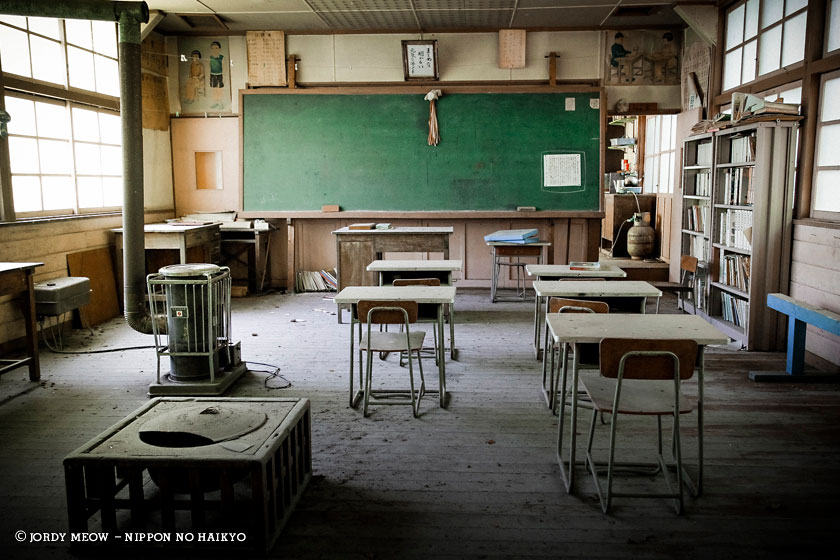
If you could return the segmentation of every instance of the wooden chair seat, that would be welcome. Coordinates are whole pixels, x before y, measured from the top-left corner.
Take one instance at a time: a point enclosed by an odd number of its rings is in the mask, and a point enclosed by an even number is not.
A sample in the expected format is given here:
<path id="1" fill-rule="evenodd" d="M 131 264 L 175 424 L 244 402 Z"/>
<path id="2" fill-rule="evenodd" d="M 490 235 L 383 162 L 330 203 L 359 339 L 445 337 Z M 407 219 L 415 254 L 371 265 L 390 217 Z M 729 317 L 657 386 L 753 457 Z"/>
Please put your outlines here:
<path id="1" fill-rule="evenodd" d="M 617 412 L 621 414 L 646 415 L 664 415 L 673 413 L 675 399 L 674 390 L 674 382 L 670 380 L 624 380 L 621 389 L 621 396 Z M 597 370 L 580 371 L 580 379 L 594 407 L 601 412 L 612 412 L 616 386 L 616 380 L 602 377 Z M 681 414 L 693 412 L 693 401 L 681 393 L 679 402 Z"/>
<path id="2" fill-rule="evenodd" d="M 361 348 L 375 352 L 397 352 L 406 350 L 406 337 L 404 333 L 400 332 L 382 332 L 372 331 L 370 334 L 370 341 L 368 344 L 368 339 L 367 332 L 363 332 L 362 338 L 360 344 Z M 409 351 L 421 350 L 426 333 L 423 331 L 412 331 L 409 335 L 409 342 L 410 346 Z"/>
<path id="3" fill-rule="evenodd" d="M 658 289 L 662 291 L 675 292 L 692 292 L 694 287 L 685 285 L 675 282 L 667 282 L 661 281 L 659 282 L 648 282 L 653 286 Z"/>

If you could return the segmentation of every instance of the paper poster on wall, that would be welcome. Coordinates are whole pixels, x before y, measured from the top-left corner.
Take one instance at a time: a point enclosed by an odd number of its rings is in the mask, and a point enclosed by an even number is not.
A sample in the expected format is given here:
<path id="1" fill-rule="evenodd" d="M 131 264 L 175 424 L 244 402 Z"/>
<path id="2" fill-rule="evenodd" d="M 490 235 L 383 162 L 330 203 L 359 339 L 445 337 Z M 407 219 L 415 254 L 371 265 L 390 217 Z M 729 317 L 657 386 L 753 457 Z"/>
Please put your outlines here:
<path id="1" fill-rule="evenodd" d="M 583 167 L 585 155 L 583 152 L 567 152 L 552 152 L 543 154 L 543 177 L 542 186 L 543 190 L 568 193 L 584 191 L 583 182 Z"/>
<path id="2" fill-rule="evenodd" d="M 182 113 L 231 112 L 231 89 L 228 39 L 224 37 L 180 37 L 179 42 L 179 88 Z"/>
<path id="3" fill-rule="evenodd" d="M 648 31 L 628 30 L 626 31 L 607 31 L 603 34 L 605 49 L 604 65 L 605 69 L 604 85 L 680 85 L 680 71 L 681 33 L 677 31 Z"/>

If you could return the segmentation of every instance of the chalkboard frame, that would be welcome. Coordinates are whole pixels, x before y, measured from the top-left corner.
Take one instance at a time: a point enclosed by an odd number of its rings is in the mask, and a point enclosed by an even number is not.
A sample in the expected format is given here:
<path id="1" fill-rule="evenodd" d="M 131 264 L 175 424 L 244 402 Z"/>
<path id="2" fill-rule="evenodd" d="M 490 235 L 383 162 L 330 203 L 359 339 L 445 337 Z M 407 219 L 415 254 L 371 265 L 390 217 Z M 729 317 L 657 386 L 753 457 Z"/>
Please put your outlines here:
<path id="1" fill-rule="evenodd" d="M 420 85 L 412 85 L 341 86 L 331 87 L 317 86 L 300 89 L 278 88 L 265 88 L 240 90 L 239 139 L 239 215 L 244 218 L 264 217 L 269 218 L 331 218 L 342 217 L 352 219 L 364 218 L 379 219 L 387 216 L 393 219 L 406 218 L 489 218 L 524 217 L 522 212 L 504 209 L 465 210 L 461 209 L 439 210 L 435 209 L 417 210 L 396 209 L 390 210 L 346 210 L 342 208 L 339 214 L 312 209 L 302 210 L 244 210 L 244 115 L 244 97 L 250 95 L 393 95 L 397 94 L 414 95 L 424 95 L 431 89 L 443 88 L 445 95 L 468 93 L 489 94 L 567 94 L 594 93 L 598 95 L 599 148 L 596 155 L 593 151 L 592 156 L 598 158 L 598 177 L 603 177 L 604 163 L 606 115 L 606 89 L 595 85 L 579 84 L 567 84 L 555 86 L 527 85 L 445 85 L 435 81 Z M 535 218 L 603 218 L 603 194 L 598 184 L 598 209 L 542 209 L 526 214 Z"/>

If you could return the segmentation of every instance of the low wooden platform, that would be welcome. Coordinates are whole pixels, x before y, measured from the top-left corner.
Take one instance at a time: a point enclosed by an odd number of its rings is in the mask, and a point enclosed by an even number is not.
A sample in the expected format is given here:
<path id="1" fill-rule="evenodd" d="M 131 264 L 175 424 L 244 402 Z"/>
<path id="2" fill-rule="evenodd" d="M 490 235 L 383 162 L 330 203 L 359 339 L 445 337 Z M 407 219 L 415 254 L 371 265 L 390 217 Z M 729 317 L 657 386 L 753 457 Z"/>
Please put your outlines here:
<path id="1" fill-rule="evenodd" d="M 434 398 L 423 398 L 420 417 L 414 420 L 408 407 L 373 407 L 369 419 L 348 407 L 347 326 L 336 324 L 335 305 L 320 293 L 241 298 L 233 302 L 233 332 L 251 369 L 229 395 L 241 397 L 304 397 L 311 400 L 313 478 L 269 556 L 276 558 L 402 559 L 525 558 L 800 558 L 835 547 L 840 497 L 840 385 L 758 385 L 747 380 L 749 370 L 783 368 L 785 355 L 713 350 L 707 354 L 706 399 L 706 494 L 686 501 L 686 514 L 677 518 L 666 501 L 617 499 L 609 516 L 602 515 L 590 477 L 581 475 L 579 492 L 566 495 L 554 457 L 557 420 L 546 409 L 540 389 L 541 370 L 532 349 L 533 303 L 489 303 L 488 292 L 457 290 L 459 361 L 446 361 L 450 405 L 442 410 Z M 24 369 L 4 376 L 0 382 L 0 504 L 0 558 L 69 558 L 68 543 L 16 543 L 15 532 L 68 532 L 62 457 L 142 405 L 155 371 L 153 349 L 111 353 L 71 356 L 42 352 L 42 383 L 30 383 Z M 116 318 L 94 332 L 76 331 L 65 338 L 65 349 L 136 346 L 152 343 Z M 619 446 L 639 458 L 655 440 L 655 424 L 649 419 L 632 419 L 633 429 L 620 431 Z M 395 386 L 408 382 L 394 355 L 375 363 L 378 381 Z M 265 372 L 269 368 L 256 362 L 275 364 L 291 386 Z M 695 458 L 691 430 L 685 438 L 687 465 Z M 648 479 L 620 477 L 620 484 L 648 484 Z M 662 309 L 675 311 L 675 297 L 668 295 Z M 424 358 L 426 372 L 434 372 L 433 360 Z M 425 376 L 429 388 L 437 386 L 434 374 Z M 143 552 L 127 545 L 126 556 Z M 580 430 L 589 429 L 586 413 Z"/>

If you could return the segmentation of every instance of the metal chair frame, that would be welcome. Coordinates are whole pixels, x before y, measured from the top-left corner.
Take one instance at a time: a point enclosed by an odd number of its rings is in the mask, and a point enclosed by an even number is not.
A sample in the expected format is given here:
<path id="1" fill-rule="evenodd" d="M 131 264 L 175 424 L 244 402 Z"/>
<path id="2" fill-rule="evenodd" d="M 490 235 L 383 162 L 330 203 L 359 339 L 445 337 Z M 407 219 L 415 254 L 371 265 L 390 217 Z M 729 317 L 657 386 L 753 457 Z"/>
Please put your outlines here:
<path id="1" fill-rule="evenodd" d="M 680 262 L 681 275 L 679 284 L 667 283 L 651 283 L 656 287 L 662 291 L 675 292 L 678 299 L 678 308 L 684 311 L 684 294 L 690 294 L 693 308 L 693 312 L 696 316 L 697 310 L 697 295 L 696 276 L 698 265 L 698 258 L 687 255 L 682 255 Z M 656 314 L 660 313 L 659 312 L 661 297 L 656 300 Z"/>
<path id="2" fill-rule="evenodd" d="M 615 391 L 612 405 L 608 411 L 598 405 L 597 399 L 592 398 L 593 409 L 584 464 L 592 475 L 603 513 L 608 513 L 613 497 L 673 499 L 675 511 L 678 515 L 682 513 L 684 506 L 682 452 L 680 432 L 680 415 L 692 411 L 693 407 L 689 407 L 680 392 L 681 381 L 693 375 L 697 357 L 697 344 L 690 340 L 654 341 L 660 346 L 672 350 L 632 350 L 622 353 L 616 372 L 608 365 L 600 370 L 601 377 L 615 377 Z M 615 458 L 616 437 L 618 417 L 622 414 L 653 415 L 657 416 L 657 460 L 656 464 L 632 463 L 616 463 Z M 658 410 L 628 412 L 620 410 L 620 401 L 625 378 L 635 381 L 672 379 L 674 384 L 674 400 L 670 411 Z M 649 468 L 644 474 L 656 474 L 662 472 L 668 492 L 617 492 L 612 489 L 616 467 Z M 606 488 L 602 486 L 599 470 L 604 470 L 603 465 L 596 465 L 592 455 L 597 412 L 611 412 L 608 462 L 606 466 L 607 473 Z M 627 360 L 634 357 L 651 358 L 665 358 L 671 361 L 670 376 L 664 375 L 665 365 L 659 364 L 659 371 L 654 367 L 640 371 L 639 365 L 634 364 L 628 371 Z M 662 416 L 673 416 L 671 459 L 674 463 L 669 463 L 663 453 Z M 622 339 L 605 339 L 601 344 L 601 355 L 613 347 L 635 342 Z M 691 362 L 688 367 L 676 353 L 684 352 L 687 346 L 690 351 L 682 357 Z M 675 470 L 676 481 L 672 480 L 669 469 Z M 589 391 L 584 378 L 584 387 Z M 686 406 L 681 407 L 681 400 Z"/>
<path id="3" fill-rule="evenodd" d="M 358 355 L 360 377 L 362 369 L 362 352 L 367 352 L 364 379 L 363 415 L 367 418 L 369 404 L 398 405 L 411 405 L 413 416 L 418 417 L 420 402 L 426 391 L 421 356 L 422 342 L 426 335 L 422 330 L 414 333 L 420 345 L 412 345 L 412 335 L 409 324 L 416 323 L 418 304 L 414 302 L 397 301 L 383 302 L 362 300 L 357 303 L 357 313 L 359 321 L 359 344 Z M 389 341 L 395 343 L 404 334 L 405 339 L 403 347 L 408 350 L 408 362 L 410 390 L 372 389 L 373 353 L 383 351 L 376 342 L 376 337 L 388 337 Z M 384 325 L 399 324 L 405 328 L 403 333 L 376 332 L 372 330 L 372 324 Z M 416 352 L 420 379 L 420 388 L 415 390 L 413 361 L 411 357 L 411 352 Z M 351 407 L 355 405 L 353 394 L 353 373 L 351 364 L 350 382 Z M 410 396 L 410 402 L 387 399 L 405 398 Z M 362 336 L 362 323 L 367 324 L 365 336 Z M 385 350 L 395 351 L 397 349 L 385 344 Z M 351 363 L 353 359 L 353 346 L 351 341 Z"/>

